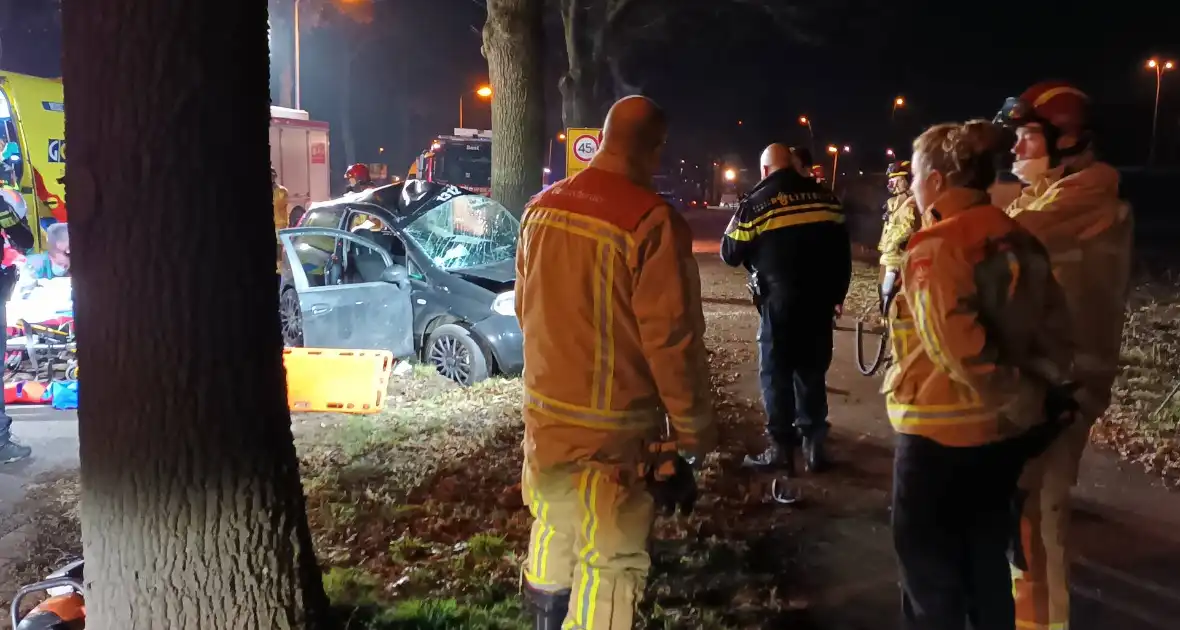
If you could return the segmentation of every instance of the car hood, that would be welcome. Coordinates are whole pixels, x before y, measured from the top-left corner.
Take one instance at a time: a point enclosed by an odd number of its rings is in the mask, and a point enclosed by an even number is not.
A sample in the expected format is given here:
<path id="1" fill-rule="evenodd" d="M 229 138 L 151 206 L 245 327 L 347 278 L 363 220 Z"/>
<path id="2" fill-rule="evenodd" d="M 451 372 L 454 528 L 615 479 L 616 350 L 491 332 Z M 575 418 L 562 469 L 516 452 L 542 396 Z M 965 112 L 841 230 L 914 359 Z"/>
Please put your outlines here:
<path id="1" fill-rule="evenodd" d="M 508 260 L 496 264 L 451 271 L 451 273 L 495 293 L 500 293 L 514 288 L 516 276 L 514 260 Z"/>

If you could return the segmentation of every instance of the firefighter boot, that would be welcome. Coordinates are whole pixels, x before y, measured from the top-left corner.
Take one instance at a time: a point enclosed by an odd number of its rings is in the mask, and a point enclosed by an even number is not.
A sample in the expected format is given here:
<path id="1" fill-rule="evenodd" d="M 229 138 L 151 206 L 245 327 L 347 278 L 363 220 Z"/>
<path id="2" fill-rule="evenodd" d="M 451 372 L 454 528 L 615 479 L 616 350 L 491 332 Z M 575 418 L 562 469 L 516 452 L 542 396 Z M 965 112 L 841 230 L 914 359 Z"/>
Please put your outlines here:
<path id="1" fill-rule="evenodd" d="M 782 445 L 776 439 L 770 438 L 766 449 L 758 455 L 747 455 L 743 461 L 742 466 L 748 468 L 782 470 L 787 477 L 795 477 L 794 444 Z"/>
<path id="2" fill-rule="evenodd" d="M 555 592 L 548 592 L 537 589 L 526 582 L 524 586 L 524 595 L 526 604 L 534 619 L 533 630 L 560 630 L 567 615 L 571 596 L 571 590 L 567 589 Z"/>

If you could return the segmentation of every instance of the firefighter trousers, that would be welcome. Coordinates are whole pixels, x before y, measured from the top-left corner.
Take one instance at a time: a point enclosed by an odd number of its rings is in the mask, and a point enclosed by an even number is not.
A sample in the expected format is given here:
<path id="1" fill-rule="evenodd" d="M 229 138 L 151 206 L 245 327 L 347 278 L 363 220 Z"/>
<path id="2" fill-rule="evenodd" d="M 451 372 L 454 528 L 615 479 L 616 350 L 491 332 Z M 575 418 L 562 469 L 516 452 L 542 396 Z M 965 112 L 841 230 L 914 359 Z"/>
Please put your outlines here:
<path id="1" fill-rule="evenodd" d="M 1070 512 L 1069 504 L 1071 488 L 1076 484 L 1081 456 L 1087 443 L 1092 422 L 1079 422 L 1064 433 L 1039 457 L 1029 462 L 1020 481 L 1019 503 L 1020 517 L 1018 542 L 1012 571 L 1018 630 L 1066 630 L 1069 620 L 1068 563 L 1067 553 Z"/>
<path id="2" fill-rule="evenodd" d="M 902 630 L 963 630 L 969 621 L 974 630 L 1013 630 L 1015 615 L 1007 553 L 1012 525 L 1011 500 L 1017 478 L 1010 464 L 993 449 L 946 447 L 921 436 L 898 435 L 895 453 L 892 510 L 894 544 L 902 577 Z"/>
<path id="3" fill-rule="evenodd" d="M 767 432 L 780 446 L 789 447 L 795 443 L 797 434 L 822 439 L 829 430 L 826 390 L 826 374 L 831 364 L 833 351 L 833 333 L 832 312 L 818 312 L 811 306 L 802 308 L 785 304 L 772 296 L 760 306 L 760 325 L 758 336 L 760 387 L 767 418 Z"/>
<path id="4" fill-rule="evenodd" d="M 562 630 L 630 630 L 651 564 L 648 542 L 654 519 L 653 501 L 638 473 L 638 466 L 628 470 L 617 467 L 571 463 L 534 471 L 526 459 L 522 476 L 522 495 L 534 519 L 525 566 L 525 577 L 533 588 L 546 592 L 571 591 L 569 610 Z"/>

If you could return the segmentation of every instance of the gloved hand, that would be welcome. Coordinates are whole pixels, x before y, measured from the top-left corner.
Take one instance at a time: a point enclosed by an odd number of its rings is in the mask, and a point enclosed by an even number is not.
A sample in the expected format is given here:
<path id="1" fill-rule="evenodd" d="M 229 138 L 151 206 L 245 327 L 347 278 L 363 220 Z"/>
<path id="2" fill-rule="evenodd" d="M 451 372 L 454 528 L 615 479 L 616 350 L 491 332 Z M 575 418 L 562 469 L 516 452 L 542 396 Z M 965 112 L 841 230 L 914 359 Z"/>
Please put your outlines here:
<path id="1" fill-rule="evenodd" d="M 648 488 L 653 497 L 658 514 L 666 516 L 674 516 L 677 511 L 686 516 L 691 514 L 698 496 L 695 475 L 691 466 L 685 458 L 678 456 L 672 465 L 674 472 L 668 477 L 664 479 L 658 479 L 653 468 L 653 473 L 648 480 Z"/>
<path id="2" fill-rule="evenodd" d="M 697 498 L 697 489 L 694 471 L 690 462 L 674 450 L 668 451 L 664 445 L 653 445 L 653 452 L 657 454 L 657 458 L 648 468 L 645 477 L 648 490 L 654 501 L 657 513 L 666 516 L 674 516 L 678 510 L 685 515 L 691 514 Z"/>

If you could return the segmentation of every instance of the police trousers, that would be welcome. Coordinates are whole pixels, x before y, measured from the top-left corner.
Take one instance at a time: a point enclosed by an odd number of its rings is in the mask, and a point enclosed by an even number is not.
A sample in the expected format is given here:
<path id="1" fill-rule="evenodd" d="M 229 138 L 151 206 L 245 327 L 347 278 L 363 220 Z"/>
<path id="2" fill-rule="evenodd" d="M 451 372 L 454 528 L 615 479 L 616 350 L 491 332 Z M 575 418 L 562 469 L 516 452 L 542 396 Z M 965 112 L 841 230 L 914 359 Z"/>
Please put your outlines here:
<path id="1" fill-rule="evenodd" d="M 948 447 L 921 436 L 897 435 L 892 502 L 893 537 L 900 568 L 902 587 L 902 629 L 907 630 L 964 630 L 969 621 L 973 630 L 1014 630 L 1015 613 L 1007 551 L 1014 518 L 1011 507 L 1019 469 L 1004 450 Z"/>
<path id="2" fill-rule="evenodd" d="M 788 447 L 795 443 L 798 435 L 822 439 L 829 430 L 826 390 L 826 374 L 831 364 L 833 351 L 833 312 L 820 310 L 813 305 L 794 305 L 772 294 L 759 307 L 761 319 L 758 336 L 760 383 L 763 402 L 767 416 L 767 429 L 771 438 L 781 446 Z"/>
<path id="3" fill-rule="evenodd" d="M 526 459 L 522 476 L 522 495 L 534 518 L 524 570 L 525 578 L 534 589 L 550 593 L 571 592 L 568 614 L 562 628 L 576 630 L 615 630 L 632 628 L 636 607 L 642 594 L 651 565 L 648 542 L 654 519 L 653 501 L 636 467 L 632 469 L 595 464 L 569 463 L 538 470 Z"/>

